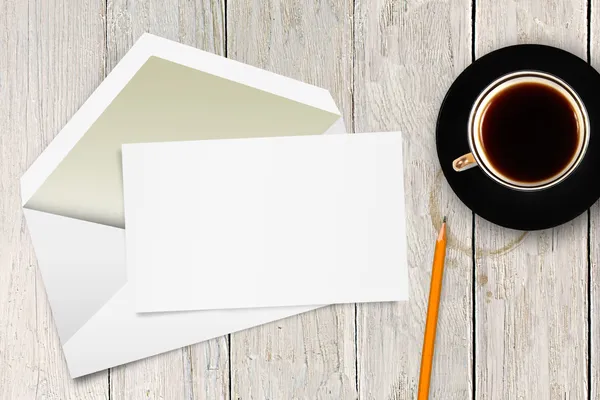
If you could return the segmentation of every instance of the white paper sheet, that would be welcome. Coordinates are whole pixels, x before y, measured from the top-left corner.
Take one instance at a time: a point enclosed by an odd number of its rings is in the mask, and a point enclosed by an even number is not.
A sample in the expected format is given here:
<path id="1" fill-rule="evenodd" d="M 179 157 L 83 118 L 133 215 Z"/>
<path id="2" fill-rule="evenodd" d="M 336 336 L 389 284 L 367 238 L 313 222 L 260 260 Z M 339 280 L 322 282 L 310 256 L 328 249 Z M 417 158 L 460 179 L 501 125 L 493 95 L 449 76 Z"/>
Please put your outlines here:
<path id="1" fill-rule="evenodd" d="M 136 311 L 144 312 L 220 309 L 406 300 L 408 296 L 402 155 L 402 139 L 398 132 L 343 135 L 191 141 L 123 145 L 123 162 L 127 261 L 136 289 Z"/>

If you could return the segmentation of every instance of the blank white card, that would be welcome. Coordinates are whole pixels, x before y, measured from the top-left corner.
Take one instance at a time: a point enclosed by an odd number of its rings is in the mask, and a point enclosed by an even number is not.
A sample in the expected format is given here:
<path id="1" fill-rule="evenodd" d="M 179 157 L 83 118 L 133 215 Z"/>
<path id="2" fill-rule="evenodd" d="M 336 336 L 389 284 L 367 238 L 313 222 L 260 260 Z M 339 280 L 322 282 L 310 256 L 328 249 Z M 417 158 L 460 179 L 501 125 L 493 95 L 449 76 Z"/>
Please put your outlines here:
<path id="1" fill-rule="evenodd" d="M 136 311 L 147 312 L 311 305 L 358 302 L 408 300 L 408 285 L 401 134 L 395 132 L 341 135 L 326 135 L 136 144 L 123 145 L 123 166 L 127 260 L 136 289 Z"/>

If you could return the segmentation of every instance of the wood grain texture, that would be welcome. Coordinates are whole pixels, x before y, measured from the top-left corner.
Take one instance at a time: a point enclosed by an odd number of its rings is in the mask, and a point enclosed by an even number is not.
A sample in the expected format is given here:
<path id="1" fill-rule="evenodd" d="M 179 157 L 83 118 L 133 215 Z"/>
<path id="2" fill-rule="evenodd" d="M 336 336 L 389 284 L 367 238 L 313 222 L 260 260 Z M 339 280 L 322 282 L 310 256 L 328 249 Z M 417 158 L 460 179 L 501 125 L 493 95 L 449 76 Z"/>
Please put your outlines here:
<path id="1" fill-rule="evenodd" d="M 600 398 L 600 269 L 600 204 L 598 201 L 590 210 L 590 267 L 589 271 L 590 279 L 589 284 L 590 316 L 589 326 L 590 350 L 589 364 L 590 394 L 589 399 L 596 399 Z M 598 41 L 600 37 L 600 0 L 591 0 L 590 9 L 590 61 L 592 65 L 596 70 L 600 70 L 600 44 Z"/>
<path id="2" fill-rule="evenodd" d="M 476 292 L 476 370 L 477 378 L 476 399 L 514 398 L 575 399 L 587 399 L 587 215 L 584 215 L 556 229 L 526 233 L 503 229 L 477 217 L 475 234 L 477 283 Z M 496 48 L 519 43 L 543 43 L 563 48 L 585 59 L 587 42 L 586 2 L 582 0 L 528 1 L 508 1 L 482 0 L 477 3 L 476 18 L 475 50 L 478 57 Z"/>
<path id="3" fill-rule="evenodd" d="M 356 399 L 354 340 L 354 305 L 341 305 L 328 307 L 231 335 L 232 399 Z M 352 37 L 352 1 L 307 1 L 301 0 L 265 2 L 257 0 L 229 1 L 227 8 L 227 43 L 228 57 L 329 89 L 343 114 L 347 128 L 351 127 Z"/>
<path id="4" fill-rule="evenodd" d="M 34 2 L 5 0 L 0 2 L 0 305 L 0 399 L 100 399 L 108 397 L 108 373 L 102 372 L 74 381 L 69 376 L 25 221 L 21 209 L 19 178 L 101 81 L 104 75 L 105 52 L 104 3 L 100 1 L 56 1 Z M 71 12 L 78 16 L 77 20 L 70 18 Z"/>
<path id="5" fill-rule="evenodd" d="M 471 246 L 472 214 L 454 195 L 443 178 L 435 150 L 435 123 L 443 96 L 455 77 L 471 62 L 471 1 L 410 0 L 406 1 L 379 0 L 375 1 L 357 1 L 355 8 L 355 126 L 358 131 L 401 130 L 404 136 L 404 154 L 410 299 L 407 303 L 369 304 L 357 306 L 359 394 L 361 399 L 415 399 L 417 394 L 421 351 L 429 291 L 434 244 L 444 215 L 448 216 L 449 238 L 430 392 L 431 399 L 466 399 L 472 397 L 472 255 Z"/>
<path id="6" fill-rule="evenodd" d="M 590 391 L 589 399 L 595 399 L 600 398 L 600 273 L 599 269 L 600 261 L 600 206 L 597 202 L 591 209 L 590 214 L 590 278 L 589 299 L 591 300 L 590 307 L 589 335 L 590 339 L 589 360 L 590 363 L 588 372 L 590 383 L 589 387 Z M 598 66 L 598 50 L 593 50 L 592 54 L 596 53 L 592 58 L 594 65 Z M 596 14 L 595 18 L 599 17 Z"/>
<path id="7" fill-rule="evenodd" d="M 174 399 L 229 399 L 229 371 L 227 342 L 224 337 L 176 350 L 113 369 L 111 373 L 111 399 L 157 398 Z M 109 0 L 107 10 L 107 30 L 108 72 L 112 69 L 144 32 L 150 33 L 222 55 L 224 51 L 224 4 L 218 0 L 197 1 L 175 0 Z"/>
<path id="8" fill-rule="evenodd" d="M 222 337 L 187 347 L 183 349 L 185 372 L 185 399 L 202 400 L 200 399 L 214 400 L 220 399 L 226 400 L 230 398 L 229 389 L 229 344 L 226 337 Z"/>

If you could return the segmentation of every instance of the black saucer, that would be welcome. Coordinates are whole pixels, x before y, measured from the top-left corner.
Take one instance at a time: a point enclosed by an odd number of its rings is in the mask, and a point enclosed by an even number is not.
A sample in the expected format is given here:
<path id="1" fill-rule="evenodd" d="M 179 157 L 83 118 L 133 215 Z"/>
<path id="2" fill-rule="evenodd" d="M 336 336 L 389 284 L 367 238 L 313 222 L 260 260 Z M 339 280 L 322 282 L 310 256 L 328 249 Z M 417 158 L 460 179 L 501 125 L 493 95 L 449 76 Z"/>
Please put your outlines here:
<path id="1" fill-rule="evenodd" d="M 468 207 L 481 217 L 500 226 L 520 230 L 538 230 L 558 226 L 580 215 L 593 205 L 600 195 L 600 74 L 587 63 L 571 53 L 552 47 L 540 45 L 518 45 L 499 49 L 480 58 L 463 71 L 447 92 L 438 115 L 436 131 L 437 153 L 444 174 L 451 188 Z M 452 167 L 453 160 L 469 151 L 467 132 L 469 114 L 473 103 L 482 90 L 495 79 L 508 73 L 525 69 L 546 72 L 562 78 L 578 93 L 588 112 L 590 123 L 590 137 L 587 152 L 582 162 L 570 176 L 556 186 L 537 192 L 522 192 L 503 187 L 492 180 L 477 167 L 461 172 L 454 171 Z"/>

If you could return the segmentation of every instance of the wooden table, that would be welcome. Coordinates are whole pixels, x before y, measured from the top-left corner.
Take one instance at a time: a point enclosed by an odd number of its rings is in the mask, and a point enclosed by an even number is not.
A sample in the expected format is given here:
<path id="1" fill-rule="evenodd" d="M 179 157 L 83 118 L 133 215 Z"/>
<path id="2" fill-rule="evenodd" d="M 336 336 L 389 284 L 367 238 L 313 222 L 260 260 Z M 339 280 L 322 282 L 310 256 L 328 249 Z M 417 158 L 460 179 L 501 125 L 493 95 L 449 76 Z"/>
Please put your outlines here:
<path id="1" fill-rule="evenodd" d="M 477 217 L 458 200 L 443 179 L 434 150 L 434 126 L 440 102 L 453 79 L 474 59 L 497 48 L 515 43 L 542 43 L 562 47 L 600 67 L 600 41 L 592 40 L 600 30 L 600 0 L 354 0 L 236 0 L 4 0 L 0 0 L 0 399 L 378 399 L 415 399 L 434 241 L 443 214 L 449 215 L 450 235 L 431 394 L 435 399 L 600 399 L 600 209 L 597 205 L 579 218 L 559 228 L 528 234 L 502 229 Z M 333 306 L 116 368 L 73 381 L 68 375 L 20 205 L 18 179 L 143 32 L 147 31 L 330 89 L 337 101 L 348 127 L 355 131 L 402 130 L 405 136 L 405 155 L 411 300 L 406 303 Z"/>

